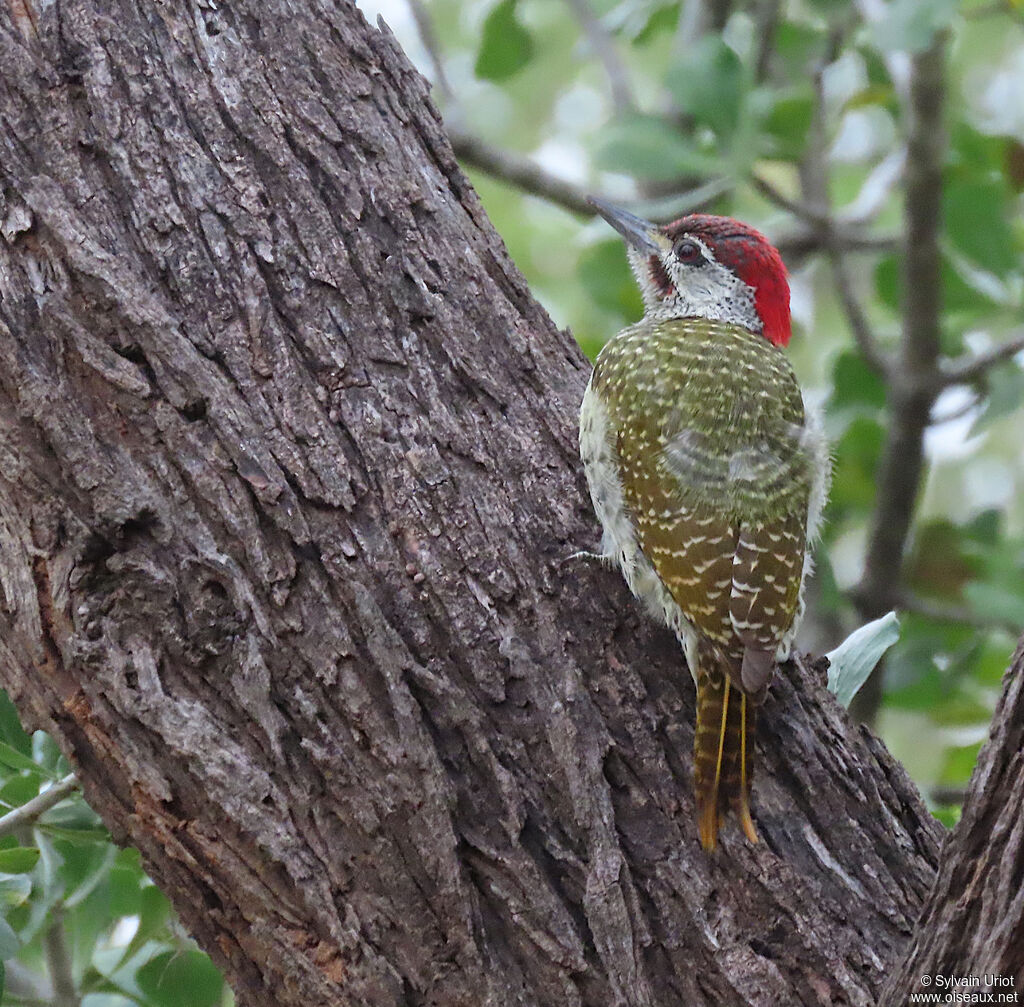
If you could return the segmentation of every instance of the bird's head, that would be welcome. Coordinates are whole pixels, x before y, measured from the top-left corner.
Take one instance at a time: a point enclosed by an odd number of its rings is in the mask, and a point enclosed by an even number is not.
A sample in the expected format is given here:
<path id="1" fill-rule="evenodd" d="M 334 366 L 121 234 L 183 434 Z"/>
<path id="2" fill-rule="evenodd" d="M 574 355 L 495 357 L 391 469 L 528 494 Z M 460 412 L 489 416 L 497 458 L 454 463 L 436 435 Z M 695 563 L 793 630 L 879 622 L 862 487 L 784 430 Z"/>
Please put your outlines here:
<path id="1" fill-rule="evenodd" d="M 731 322 L 763 335 L 777 346 L 787 346 L 791 333 L 789 291 L 786 269 L 776 248 L 757 230 L 732 218 L 705 214 L 690 214 L 661 227 L 596 198 L 591 198 L 590 203 L 626 240 L 629 261 L 642 292 L 646 315 L 655 319 L 697 317 Z"/>

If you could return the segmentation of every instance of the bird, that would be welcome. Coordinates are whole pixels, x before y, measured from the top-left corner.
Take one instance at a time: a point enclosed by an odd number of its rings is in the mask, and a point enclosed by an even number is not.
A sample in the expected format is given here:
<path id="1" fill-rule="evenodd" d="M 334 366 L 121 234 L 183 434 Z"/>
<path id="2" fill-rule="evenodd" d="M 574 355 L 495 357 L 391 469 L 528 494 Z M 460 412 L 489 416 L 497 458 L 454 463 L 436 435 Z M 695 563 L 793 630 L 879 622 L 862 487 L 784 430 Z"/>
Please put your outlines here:
<path id="1" fill-rule="evenodd" d="M 819 413 L 807 405 L 785 349 L 791 338 L 790 291 L 785 265 L 777 249 L 755 228 L 729 217 L 694 212 L 661 227 L 594 197 L 590 204 L 626 241 L 628 260 L 643 297 L 644 317 L 615 335 L 599 352 L 580 407 L 579 448 L 594 508 L 603 530 L 599 557 L 618 567 L 632 593 L 677 636 L 696 687 L 694 786 L 698 837 L 705 851 L 714 851 L 725 814 L 734 812 L 747 839 L 758 842 L 750 801 L 757 713 L 780 662 L 788 657 L 805 608 L 804 587 L 812 566 L 811 551 L 828 491 L 831 461 Z"/>

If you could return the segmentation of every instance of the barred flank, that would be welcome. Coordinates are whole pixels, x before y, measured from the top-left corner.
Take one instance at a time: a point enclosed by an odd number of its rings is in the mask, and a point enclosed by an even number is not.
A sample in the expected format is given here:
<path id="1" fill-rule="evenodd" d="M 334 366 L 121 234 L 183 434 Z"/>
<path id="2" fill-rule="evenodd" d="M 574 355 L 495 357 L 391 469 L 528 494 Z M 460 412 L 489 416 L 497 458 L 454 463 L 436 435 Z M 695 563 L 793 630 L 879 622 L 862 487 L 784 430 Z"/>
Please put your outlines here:
<path id="1" fill-rule="evenodd" d="M 749 805 L 753 744 L 756 727 L 756 709 L 739 688 L 733 686 L 728 675 L 708 650 L 702 648 L 701 663 L 697 678 L 697 719 L 695 735 L 695 786 L 698 826 L 702 846 L 709 851 L 715 849 L 721 816 L 730 808 L 736 808 L 745 835 L 752 842 L 757 842 L 757 835 L 750 814 Z"/>

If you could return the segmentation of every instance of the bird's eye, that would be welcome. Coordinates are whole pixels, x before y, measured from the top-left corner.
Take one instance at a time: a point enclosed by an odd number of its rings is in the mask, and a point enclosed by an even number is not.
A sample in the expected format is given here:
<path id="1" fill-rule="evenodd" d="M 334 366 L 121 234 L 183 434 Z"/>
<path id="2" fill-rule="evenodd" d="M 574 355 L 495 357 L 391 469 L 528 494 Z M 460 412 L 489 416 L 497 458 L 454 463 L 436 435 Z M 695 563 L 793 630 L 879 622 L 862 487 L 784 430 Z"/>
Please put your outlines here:
<path id="1" fill-rule="evenodd" d="M 683 239 L 676 244 L 674 248 L 675 257 L 684 264 L 693 265 L 700 263 L 703 258 L 703 253 L 699 245 L 691 239 Z"/>

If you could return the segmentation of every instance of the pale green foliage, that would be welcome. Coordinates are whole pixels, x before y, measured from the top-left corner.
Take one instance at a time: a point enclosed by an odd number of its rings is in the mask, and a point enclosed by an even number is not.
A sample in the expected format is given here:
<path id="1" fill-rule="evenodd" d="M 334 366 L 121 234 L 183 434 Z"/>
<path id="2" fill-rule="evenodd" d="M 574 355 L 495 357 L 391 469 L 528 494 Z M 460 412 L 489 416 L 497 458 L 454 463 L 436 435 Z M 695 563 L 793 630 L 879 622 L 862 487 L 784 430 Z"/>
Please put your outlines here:
<path id="1" fill-rule="evenodd" d="M 827 685 L 829 689 L 843 706 L 847 707 L 888 649 L 899 640 L 899 623 L 894 611 L 857 629 L 836 648 L 826 655 L 829 662 Z"/>

